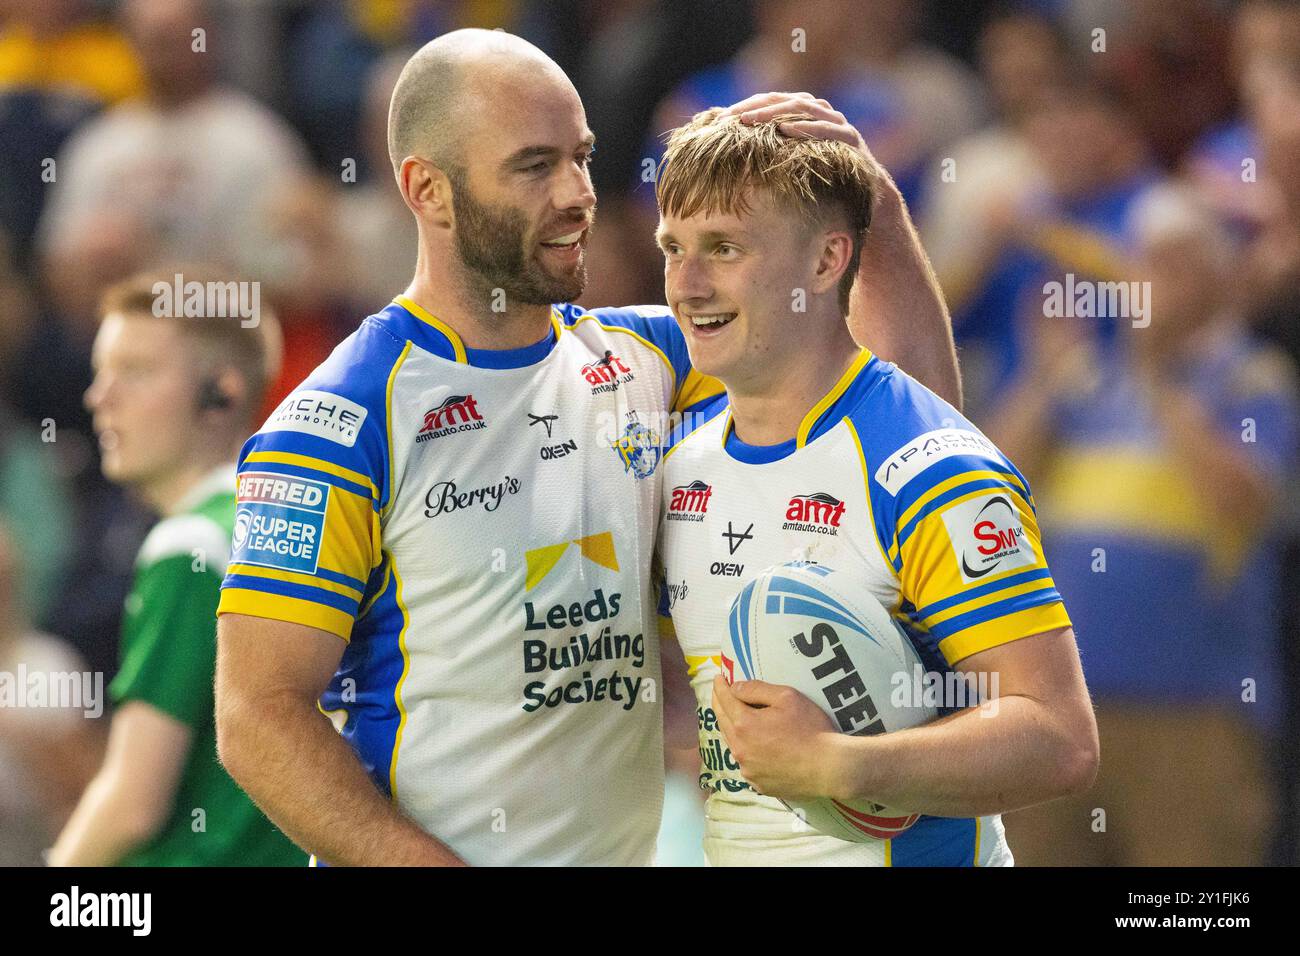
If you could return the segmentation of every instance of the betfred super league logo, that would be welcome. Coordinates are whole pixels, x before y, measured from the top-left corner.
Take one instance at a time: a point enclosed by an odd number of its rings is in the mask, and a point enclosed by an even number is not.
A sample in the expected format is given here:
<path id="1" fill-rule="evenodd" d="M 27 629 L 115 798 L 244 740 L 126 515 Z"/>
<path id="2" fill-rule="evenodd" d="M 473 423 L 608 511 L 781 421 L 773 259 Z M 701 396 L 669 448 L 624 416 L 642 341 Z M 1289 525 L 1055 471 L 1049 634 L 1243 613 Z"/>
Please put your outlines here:
<path id="1" fill-rule="evenodd" d="M 472 395 L 450 395 L 439 405 L 425 413 L 423 424 L 416 438 L 417 444 L 458 432 L 476 430 L 486 427 L 486 422 L 478 409 L 475 399 Z"/>

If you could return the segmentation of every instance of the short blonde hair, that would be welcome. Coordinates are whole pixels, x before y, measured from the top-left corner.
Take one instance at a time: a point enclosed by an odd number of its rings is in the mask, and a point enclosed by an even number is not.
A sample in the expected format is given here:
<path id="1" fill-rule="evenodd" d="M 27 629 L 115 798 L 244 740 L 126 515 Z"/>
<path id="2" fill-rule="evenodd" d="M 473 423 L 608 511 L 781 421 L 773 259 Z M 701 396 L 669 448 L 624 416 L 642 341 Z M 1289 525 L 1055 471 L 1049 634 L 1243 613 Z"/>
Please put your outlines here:
<path id="1" fill-rule="evenodd" d="M 282 336 L 278 320 L 272 308 L 265 302 L 260 302 L 256 325 L 244 326 L 241 316 L 207 315 L 156 315 L 157 284 L 171 286 L 176 275 L 182 275 L 187 282 L 233 284 L 236 280 L 209 266 L 179 264 L 173 267 L 141 272 L 107 288 L 101 295 L 99 309 L 101 319 L 115 313 L 129 317 L 148 316 L 162 322 L 171 322 L 195 344 L 216 369 L 233 369 L 245 382 L 246 394 L 236 411 L 246 422 L 254 422 L 272 385 L 279 376 L 283 354 Z"/>
<path id="2" fill-rule="evenodd" d="M 747 195 L 751 189 L 764 189 L 777 205 L 796 213 L 806 227 L 823 226 L 833 222 L 845 222 L 852 237 L 851 259 L 839 285 L 840 310 L 847 315 L 851 288 L 857 272 L 875 197 L 874 172 L 867 158 L 846 143 L 822 139 L 787 137 L 778 132 L 779 123 L 803 117 L 790 116 L 747 126 L 716 107 L 696 114 L 688 123 L 671 131 L 657 177 L 656 194 L 662 212 L 682 219 L 701 213 L 743 213 L 749 210 Z"/>

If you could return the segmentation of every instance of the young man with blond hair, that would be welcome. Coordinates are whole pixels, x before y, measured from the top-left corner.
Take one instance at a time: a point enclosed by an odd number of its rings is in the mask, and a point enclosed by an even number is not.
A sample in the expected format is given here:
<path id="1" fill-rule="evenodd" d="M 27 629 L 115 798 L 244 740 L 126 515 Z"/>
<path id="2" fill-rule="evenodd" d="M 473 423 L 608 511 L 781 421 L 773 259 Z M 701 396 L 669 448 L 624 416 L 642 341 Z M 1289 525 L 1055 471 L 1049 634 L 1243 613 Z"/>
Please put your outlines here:
<path id="1" fill-rule="evenodd" d="M 694 368 L 723 380 L 727 400 L 709 422 L 678 441 L 666 454 L 660 549 L 667 580 L 679 586 L 671 617 L 697 696 L 704 786 L 710 792 L 704 849 L 714 864 L 1011 865 L 999 813 L 1086 789 L 1097 770 L 1096 729 L 1069 621 L 1044 559 L 1032 496 L 1021 473 L 956 409 L 897 367 L 855 344 L 844 321 L 877 190 L 891 191 L 854 131 L 826 103 L 797 97 L 761 97 L 728 110 L 708 110 L 672 133 L 658 180 L 666 297 L 685 335 Z M 869 593 L 910 625 L 929 669 L 997 676 L 997 705 L 954 711 L 927 725 L 879 737 L 841 734 L 814 703 L 791 688 L 751 681 L 729 685 L 720 678 L 720 645 L 732 599 L 763 570 L 793 557 L 857 574 Z M 864 800 L 924 815 L 895 839 L 851 843 L 810 831 L 777 798 Z M 682 519 L 674 488 L 708 489 L 688 521 Z M 796 507 L 810 499 L 832 505 L 794 521 Z M 739 576 L 713 572 L 719 563 L 744 566 Z M 987 547 L 998 531 L 1009 546 Z"/>
<path id="2" fill-rule="evenodd" d="M 416 272 L 406 292 L 363 322 L 250 439 L 241 455 L 239 509 L 267 533 L 236 549 L 220 602 L 217 700 L 220 754 L 233 775 L 285 831 L 326 864 L 645 864 L 653 860 L 663 787 L 662 702 L 650 565 L 659 508 L 659 459 L 665 418 L 720 395 L 722 385 L 692 370 L 681 333 L 665 307 L 579 308 L 586 278 L 585 249 L 596 203 L 588 169 L 594 138 L 576 90 L 556 64 L 525 40 L 498 31 L 459 30 L 428 43 L 403 67 L 389 110 L 389 147 L 396 185 L 418 224 Z M 957 391 L 946 315 L 932 288 L 922 335 L 891 337 Z"/>
<path id="3" fill-rule="evenodd" d="M 213 693 L 216 647 L 215 613 L 235 522 L 235 455 L 280 365 L 278 327 L 268 308 L 244 316 L 224 307 L 196 316 L 168 294 L 177 275 L 223 293 L 235 286 L 187 271 L 140 275 L 106 291 L 101 306 L 102 321 L 93 348 L 94 380 L 85 397 L 100 443 L 104 475 L 131 490 L 162 516 L 141 545 L 123 624 L 120 670 L 109 689 L 114 706 L 105 760 L 49 855 L 52 864 L 76 866 L 123 865 L 303 865 L 306 855 L 269 822 L 217 761 Z"/>

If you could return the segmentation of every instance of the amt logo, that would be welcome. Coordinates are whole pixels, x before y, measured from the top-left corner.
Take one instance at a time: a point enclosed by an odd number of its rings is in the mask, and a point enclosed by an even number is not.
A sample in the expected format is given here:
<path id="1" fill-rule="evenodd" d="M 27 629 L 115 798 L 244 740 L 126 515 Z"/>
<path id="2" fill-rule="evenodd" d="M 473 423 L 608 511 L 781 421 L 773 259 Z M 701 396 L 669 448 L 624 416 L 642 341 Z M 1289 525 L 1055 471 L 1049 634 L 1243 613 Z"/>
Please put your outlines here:
<path id="1" fill-rule="evenodd" d="M 707 511 L 708 503 L 712 493 L 712 487 L 699 479 L 685 485 L 673 487 L 669 508 L 665 519 L 696 522 L 702 521 Z"/>
<path id="2" fill-rule="evenodd" d="M 584 379 L 593 386 L 612 382 L 622 374 L 628 374 L 631 370 L 612 351 L 607 350 L 602 358 L 595 362 L 584 365 L 581 370 Z"/>
<path id="3" fill-rule="evenodd" d="M 429 441 L 447 434 L 484 428 L 486 424 L 472 394 L 463 396 L 455 395 L 448 397 L 438 406 L 425 413 L 423 425 L 416 437 L 417 442 Z"/>

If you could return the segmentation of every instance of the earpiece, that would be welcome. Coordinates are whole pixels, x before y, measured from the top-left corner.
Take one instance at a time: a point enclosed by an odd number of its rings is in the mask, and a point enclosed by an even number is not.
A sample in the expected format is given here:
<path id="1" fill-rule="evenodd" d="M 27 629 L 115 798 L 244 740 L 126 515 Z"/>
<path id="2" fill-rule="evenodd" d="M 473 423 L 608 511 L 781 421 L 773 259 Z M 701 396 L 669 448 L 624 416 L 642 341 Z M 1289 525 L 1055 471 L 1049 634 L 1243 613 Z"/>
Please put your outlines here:
<path id="1" fill-rule="evenodd" d="M 197 394 L 196 405 L 199 410 L 225 410 L 232 405 L 232 398 L 222 390 L 215 379 L 206 379 L 201 383 Z"/>

